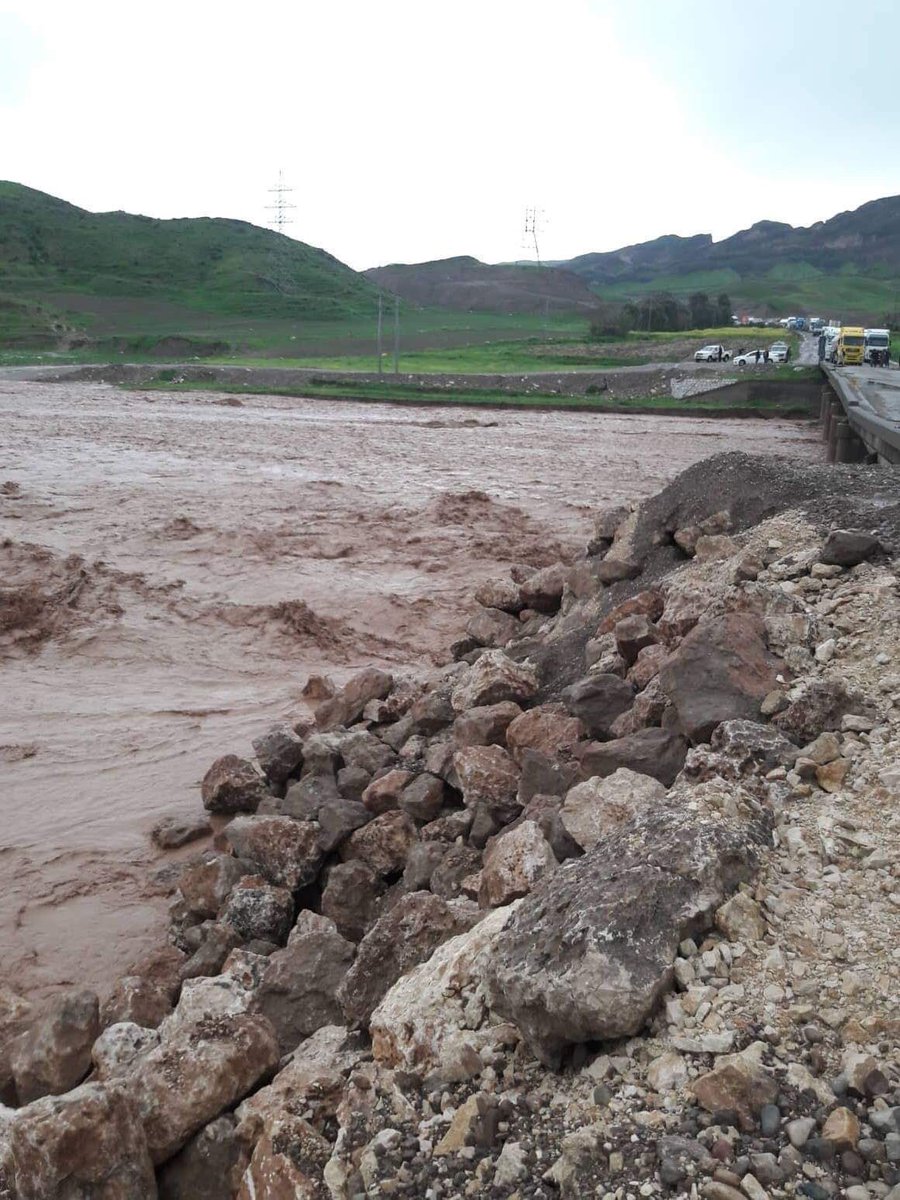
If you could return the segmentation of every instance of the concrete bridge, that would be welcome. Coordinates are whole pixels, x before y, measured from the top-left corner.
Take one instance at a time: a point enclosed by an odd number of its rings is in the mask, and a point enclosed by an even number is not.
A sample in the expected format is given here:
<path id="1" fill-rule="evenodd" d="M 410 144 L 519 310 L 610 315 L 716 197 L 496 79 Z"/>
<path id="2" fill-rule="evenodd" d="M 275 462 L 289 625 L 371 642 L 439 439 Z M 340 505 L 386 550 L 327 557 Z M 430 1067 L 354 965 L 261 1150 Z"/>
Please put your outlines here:
<path id="1" fill-rule="evenodd" d="M 900 368 L 849 367 L 837 368 L 821 364 L 826 380 L 821 393 L 820 416 L 823 426 L 823 439 L 827 442 L 829 462 L 870 462 L 885 465 L 900 465 Z"/>

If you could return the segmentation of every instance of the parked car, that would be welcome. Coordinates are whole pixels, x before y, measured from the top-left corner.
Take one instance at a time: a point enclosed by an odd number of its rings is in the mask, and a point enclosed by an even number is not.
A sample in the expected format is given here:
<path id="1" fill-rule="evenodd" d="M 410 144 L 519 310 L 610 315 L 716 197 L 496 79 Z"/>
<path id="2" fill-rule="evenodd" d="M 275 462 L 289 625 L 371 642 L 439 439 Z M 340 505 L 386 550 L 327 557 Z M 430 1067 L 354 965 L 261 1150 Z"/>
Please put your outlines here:
<path id="1" fill-rule="evenodd" d="M 762 361 L 762 352 L 755 350 L 740 353 L 733 358 L 733 365 L 739 366 L 756 365 L 757 361 Z"/>
<path id="2" fill-rule="evenodd" d="M 731 355 L 729 351 L 719 344 L 712 344 L 703 347 L 695 352 L 694 359 L 697 362 L 730 361 Z"/>
<path id="3" fill-rule="evenodd" d="M 788 361 L 790 352 L 789 347 L 784 341 L 776 341 L 769 347 L 769 362 L 784 363 Z"/>

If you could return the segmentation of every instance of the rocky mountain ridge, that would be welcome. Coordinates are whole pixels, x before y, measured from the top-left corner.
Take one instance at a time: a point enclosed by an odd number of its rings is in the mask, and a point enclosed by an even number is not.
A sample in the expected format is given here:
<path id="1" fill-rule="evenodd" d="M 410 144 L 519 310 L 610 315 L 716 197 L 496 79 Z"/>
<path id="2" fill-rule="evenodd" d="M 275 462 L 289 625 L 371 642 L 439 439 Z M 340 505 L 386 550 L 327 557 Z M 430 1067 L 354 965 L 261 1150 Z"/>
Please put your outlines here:
<path id="1" fill-rule="evenodd" d="M 256 762 L 226 754 L 203 779 L 203 805 L 223 826 L 213 846 L 172 869 L 172 939 L 100 998 L 76 990 L 27 1028 L 24 1002 L 7 993 L 0 1121 L 0 1194 L 25 1198 L 419 1197 L 696 1196 L 725 1200 L 789 1196 L 895 1199 L 900 1195 L 899 861 L 897 857 L 900 703 L 899 508 L 893 474 L 866 467 L 798 468 L 785 461 L 727 454 L 693 467 L 638 509 L 598 513 L 595 538 L 577 563 L 518 570 L 484 588 L 451 663 L 424 681 L 367 669 L 337 691 L 321 678 L 306 685 L 315 711 L 256 739 Z M 209 826 L 177 815 L 154 834 L 165 845 L 189 840 Z"/>

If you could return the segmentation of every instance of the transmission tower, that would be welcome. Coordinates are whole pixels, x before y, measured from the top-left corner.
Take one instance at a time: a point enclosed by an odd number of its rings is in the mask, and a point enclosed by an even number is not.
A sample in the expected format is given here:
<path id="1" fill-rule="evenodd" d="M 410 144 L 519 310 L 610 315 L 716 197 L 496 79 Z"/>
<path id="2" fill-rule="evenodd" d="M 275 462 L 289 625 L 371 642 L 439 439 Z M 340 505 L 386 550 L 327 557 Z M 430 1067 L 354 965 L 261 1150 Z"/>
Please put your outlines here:
<path id="1" fill-rule="evenodd" d="M 267 210 L 272 211 L 273 215 L 270 222 L 271 226 L 279 233 L 284 233 L 286 226 L 293 222 L 293 218 L 288 214 L 297 207 L 286 199 L 294 190 L 284 183 L 283 171 L 279 170 L 277 185 L 267 190 L 275 197 L 273 203 L 266 206 Z"/>
<path id="2" fill-rule="evenodd" d="M 544 218 L 544 211 L 534 207 L 530 207 L 525 209 L 525 224 L 524 228 L 525 244 L 533 246 L 537 265 L 541 267 L 541 261 L 538 238 L 539 233 L 542 229 Z"/>

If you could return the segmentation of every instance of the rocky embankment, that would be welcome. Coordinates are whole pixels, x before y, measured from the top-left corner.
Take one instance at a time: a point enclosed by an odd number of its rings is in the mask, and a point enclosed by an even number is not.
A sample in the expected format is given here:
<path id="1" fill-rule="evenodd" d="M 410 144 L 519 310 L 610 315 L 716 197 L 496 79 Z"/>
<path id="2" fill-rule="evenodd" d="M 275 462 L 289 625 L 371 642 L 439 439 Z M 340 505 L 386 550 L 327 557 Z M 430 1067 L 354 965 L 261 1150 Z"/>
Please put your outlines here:
<path id="1" fill-rule="evenodd" d="M 325 678 L 307 684 L 315 714 L 260 734 L 251 759 L 226 754 L 208 769 L 202 802 L 223 824 L 213 847 L 171 867 L 171 938 L 101 997 L 74 989 L 23 1033 L 13 991 L 2 992 L 5 1050 L 0 1060 L 0 1196 L 33 1200 L 211 1200 L 514 1197 L 702 1196 L 712 1200 L 900 1198 L 900 621 L 897 477 L 874 469 L 793 467 L 781 461 L 728 454 L 693 467 L 637 510 L 598 513 L 595 538 L 576 565 L 520 570 L 485 588 L 451 663 L 423 681 L 366 669 L 336 692 Z M 209 833 L 208 816 L 162 823 L 154 836 L 172 846 Z"/>

